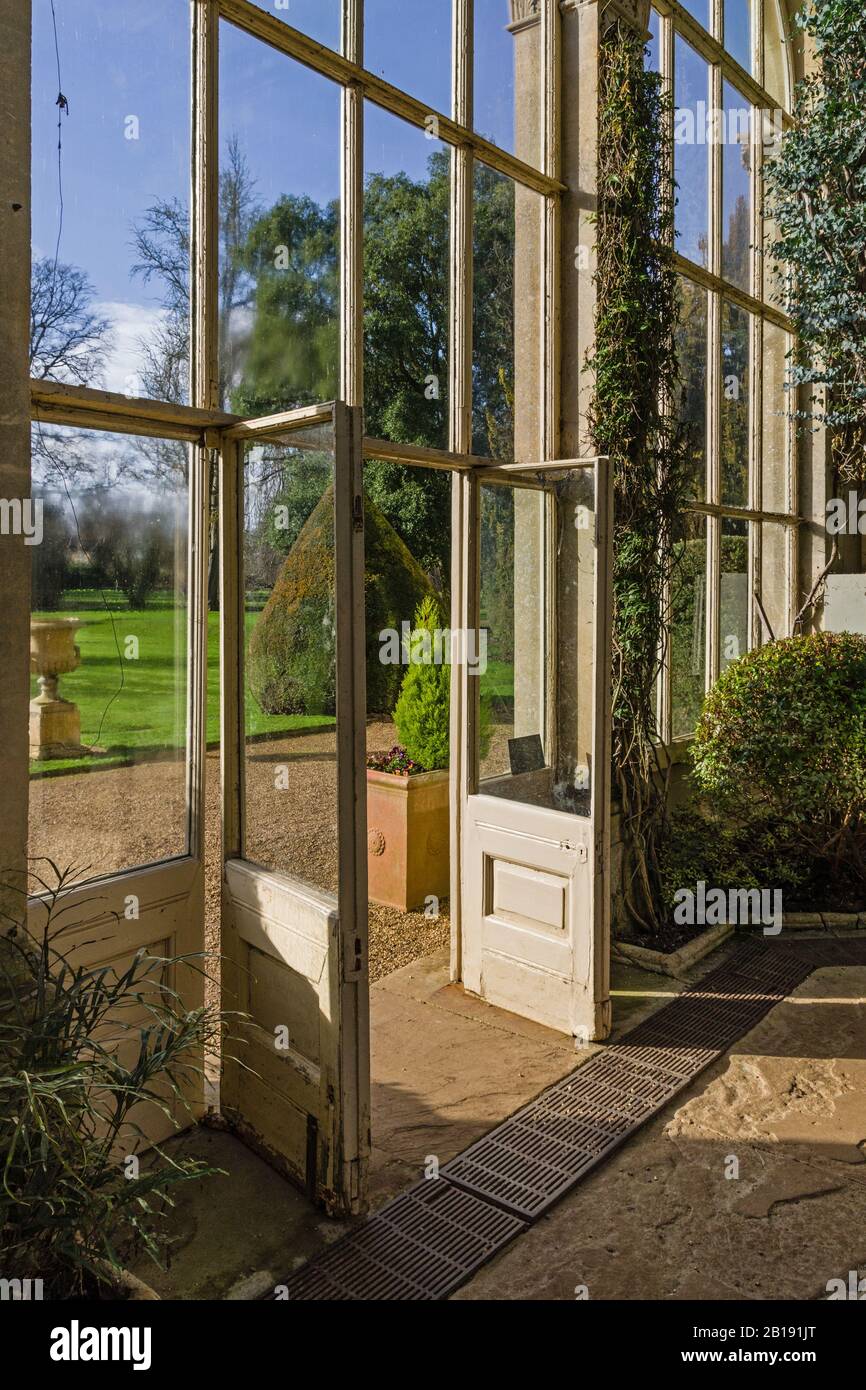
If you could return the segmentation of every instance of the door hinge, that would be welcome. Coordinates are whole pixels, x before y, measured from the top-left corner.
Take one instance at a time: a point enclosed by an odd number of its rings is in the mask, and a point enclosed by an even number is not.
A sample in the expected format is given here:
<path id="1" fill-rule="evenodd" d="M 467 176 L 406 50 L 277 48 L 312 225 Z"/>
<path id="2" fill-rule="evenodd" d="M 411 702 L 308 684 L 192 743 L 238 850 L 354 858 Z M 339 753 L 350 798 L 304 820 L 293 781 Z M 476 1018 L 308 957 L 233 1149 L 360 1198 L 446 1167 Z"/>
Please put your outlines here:
<path id="1" fill-rule="evenodd" d="M 361 494 L 356 494 L 354 498 L 353 507 L 353 527 L 356 532 L 361 532 L 364 528 L 364 516 L 363 499 Z"/>

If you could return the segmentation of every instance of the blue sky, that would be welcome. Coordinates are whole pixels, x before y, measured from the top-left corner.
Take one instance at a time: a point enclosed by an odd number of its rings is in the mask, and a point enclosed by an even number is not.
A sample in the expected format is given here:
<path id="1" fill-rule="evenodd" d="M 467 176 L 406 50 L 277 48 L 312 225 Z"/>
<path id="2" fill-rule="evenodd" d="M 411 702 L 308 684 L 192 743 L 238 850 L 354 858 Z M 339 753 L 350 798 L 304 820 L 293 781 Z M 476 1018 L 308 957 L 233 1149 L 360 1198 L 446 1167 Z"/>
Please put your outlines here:
<path id="1" fill-rule="evenodd" d="M 101 307 L 115 325 L 116 348 L 106 385 L 127 390 L 136 366 L 138 341 L 160 310 L 157 289 L 130 279 L 132 225 L 157 198 L 189 200 L 189 0 L 55 0 L 62 86 L 70 111 L 62 117 L 64 215 L 60 257 L 88 271 Z M 221 30 L 221 144 L 234 131 L 248 155 L 260 200 L 265 206 L 284 193 L 305 193 L 321 202 L 339 195 L 339 88 L 226 24 Z M 366 65 L 436 107 L 450 109 L 450 0 L 367 0 Z M 54 255 L 59 217 L 57 162 L 57 75 L 50 0 L 33 0 L 33 255 Z M 510 146 L 513 40 L 505 28 L 509 0 L 476 0 L 478 35 L 478 128 Z M 415 129 L 370 107 L 365 156 L 367 170 L 405 171 L 421 177 L 434 145 Z M 260 6 L 325 43 L 338 43 L 339 0 L 287 0 L 254 0 Z"/>

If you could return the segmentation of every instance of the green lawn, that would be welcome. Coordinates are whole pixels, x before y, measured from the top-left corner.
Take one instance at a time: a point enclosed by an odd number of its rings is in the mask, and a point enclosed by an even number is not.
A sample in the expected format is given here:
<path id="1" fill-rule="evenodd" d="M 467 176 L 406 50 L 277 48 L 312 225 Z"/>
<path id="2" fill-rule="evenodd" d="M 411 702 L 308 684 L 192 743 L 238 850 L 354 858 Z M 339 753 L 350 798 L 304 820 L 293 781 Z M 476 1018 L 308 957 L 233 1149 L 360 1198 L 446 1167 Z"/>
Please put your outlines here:
<path id="1" fill-rule="evenodd" d="M 105 768 L 148 757 L 156 757 L 184 745 L 186 717 L 186 608 L 171 608 L 164 598 L 154 598 L 142 612 L 131 612 L 122 596 L 106 595 L 108 611 L 97 591 L 77 590 L 66 593 L 61 612 L 33 614 L 39 618 L 80 616 L 86 623 L 75 637 L 83 660 L 78 670 L 60 679 L 60 694 L 80 706 L 83 743 L 106 749 L 106 755 L 31 763 L 31 771 L 40 773 Z M 249 735 L 275 734 L 334 723 L 325 716 L 264 716 L 252 696 L 247 692 L 247 731 Z M 209 745 L 219 742 L 219 614 L 211 613 L 208 624 L 208 700 L 207 737 Z M 138 659 L 126 659 L 126 638 L 138 638 Z M 247 632 L 254 628 L 258 613 L 247 613 Z M 32 694 L 37 694 L 37 681 L 32 679 Z"/>

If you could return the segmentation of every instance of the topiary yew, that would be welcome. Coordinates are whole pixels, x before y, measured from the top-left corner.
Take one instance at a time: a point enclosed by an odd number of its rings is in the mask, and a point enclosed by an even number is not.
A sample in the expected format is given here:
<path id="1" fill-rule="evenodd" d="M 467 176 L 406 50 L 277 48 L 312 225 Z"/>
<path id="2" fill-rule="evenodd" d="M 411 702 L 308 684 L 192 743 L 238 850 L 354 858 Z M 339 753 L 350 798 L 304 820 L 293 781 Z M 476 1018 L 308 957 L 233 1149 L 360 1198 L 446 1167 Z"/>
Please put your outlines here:
<path id="1" fill-rule="evenodd" d="M 430 634 L 430 649 L 432 653 L 434 634 L 443 630 L 439 604 L 433 596 L 428 596 L 419 605 L 409 646 L 409 663 L 394 712 L 394 719 L 401 742 L 410 757 L 427 771 L 448 768 L 450 752 L 449 736 L 451 664 L 425 659 L 428 654 L 420 650 L 423 642 L 422 633 Z"/>
<path id="2" fill-rule="evenodd" d="M 250 638 L 247 667 L 250 688 L 265 714 L 333 714 L 335 709 L 334 564 L 333 486 L 329 486 L 306 522 L 282 566 L 269 599 Z M 390 712 L 398 695 L 404 667 L 381 662 L 380 632 L 399 628 L 433 587 L 401 539 L 369 497 L 365 502 L 365 615 L 367 663 L 367 709 L 374 713 Z"/>
<path id="3" fill-rule="evenodd" d="M 819 856 L 862 873 L 866 859 L 866 638 L 852 634 L 816 633 L 775 642 L 752 652 L 728 667 L 706 698 L 691 752 L 696 783 L 718 808 L 743 815 L 758 810 L 794 828 L 802 844 Z"/>

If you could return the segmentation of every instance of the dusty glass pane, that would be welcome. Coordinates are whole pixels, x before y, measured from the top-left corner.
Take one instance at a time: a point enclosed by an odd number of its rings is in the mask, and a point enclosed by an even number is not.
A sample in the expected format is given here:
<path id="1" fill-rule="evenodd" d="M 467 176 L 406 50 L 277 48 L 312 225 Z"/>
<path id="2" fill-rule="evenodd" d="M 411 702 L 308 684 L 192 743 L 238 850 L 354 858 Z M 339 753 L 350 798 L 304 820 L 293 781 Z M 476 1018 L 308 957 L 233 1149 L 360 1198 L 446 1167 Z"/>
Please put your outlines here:
<path id="1" fill-rule="evenodd" d="M 675 41 L 674 64 L 674 175 L 677 185 L 677 203 L 675 215 L 676 249 L 684 256 L 705 268 L 708 263 L 709 151 L 707 124 L 707 114 L 709 107 L 709 66 L 685 40 L 677 35 Z"/>
<path id="2" fill-rule="evenodd" d="M 246 448 L 244 482 L 243 578 L 245 647 L 245 857 L 269 870 L 279 870 L 325 891 L 337 891 L 336 651 L 335 636 L 333 438 L 330 427 L 320 427 L 296 438 Z"/>
<path id="3" fill-rule="evenodd" d="M 761 523 L 760 592 L 762 606 L 767 619 L 759 618 L 763 644 L 772 639 L 779 639 L 788 635 L 789 627 L 790 560 L 792 531 L 789 527 L 770 523 Z"/>
<path id="4" fill-rule="evenodd" d="M 539 168 L 542 156 L 541 114 L 542 60 L 540 14 L 529 11 L 527 6 L 515 6 L 511 0 L 474 0 L 474 124 L 476 131 L 530 164 Z"/>
<path id="5" fill-rule="evenodd" d="M 28 855 L 51 857 L 62 871 L 75 864 L 83 877 L 98 877 L 187 853 L 186 754 L 187 676 L 187 448 L 179 443 L 36 424 L 32 434 L 33 507 L 30 746 L 31 769 Z"/>
<path id="6" fill-rule="evenodd" d="M 481 637 L 487 656 L 479 687 L 480 716 L 478 722 L 479 792 L 581 814 L 589 814 L 593 721 L 593 672 L 595 551 L 594 470 L 575 470 L 544 491 L 489 483 L 481 487 L 480 582 Z M 558 700 L 554 709 L 548 684 L 547 573 L 556 574 L 558 639 L 554 658 L 558 664 Z M 555 558 L 548 553 L 551 522 L 559 541 Z"/>
<path id="7" fill-rule="evenodd" d="M 450 158 L 441 143 L 427 140 L 419 130 L 368 103 L 365 115 L 364 294 L 365 428 L 369 436 L 434 447 L 448 447 L 448 317 Z"/>
<path id="8" fill-rule="evenodd" d="M 726 50 L 747 72 L 752 72 L 752 45 L 751 41 L 752 21 L 752 0 L 724 0 L 724 42 Z"/>
<path id="9" fill-rule="evenodd" d="M 706 291 L 684 277 L 679 277 L 679 322 L 676 339 L 680 376 L 680 417 L 689 430 L 689 444 L 691 495 L 697 500 L 704 500 L 706 491 L 707 391 L 708 341 L 708 297 Z"/>
<path id="10" fill-rule="evenodd" d="M 679 738 L 690 736 L 694 731 L 704 698 L 706 674 L 707 535 L 705 518 L 695 515 L 688 515 L 683 518 L 680 534 L 675 545 L 676 566 L 672 586 L 670 640 L 671 702 L 672 737 Z"/>
<path id="11" fill-rule="evenodd" d="M 398 0 L 364 0 L 364 65 L 370 71 L 429 105 L 431 112 L 451 113 L 451 4 L 446 0 Z"/>
<path id="12" fill-rule="evenodd" d="M 749 523 L 742 519 L 723 518 L 721 530 L 720 612 L 719 640 L 719 667 L 720 673 L 747 652 L 750 646 L 749 631 Z"/>
<path id="13" fill-rule="evenodd" d="M 747 293 L 751 288 L 751 250 L 754 239 L 752 225 L 751 165 L 752 151 L 751 143 L 752 107 L 734 87 L 724 83 L 724 140 L 722 154 L 723 205 L 722 277 Z"/>
<path id="14" fill-rule="evenodd" d="M 32 171 L 32 292 L 31 375 L 168 401 L 188 400 L 188 340 L 190 125 L 189 7 L 174 0 L 117 0 L 108 6 L 89 0 L 68 0 L 55 6 L 56 40 L 49 3 L 33 6 Z"/>
<path id="15" fill-rule="evenodd" d="M 225 23 L 220 32 L 220 389 L 225 406 L 246 417 L 263 416 L 300 405 L 336 398 L 339 383 L 340 91 L 335 84 Z"/>
<path id="16" fill-rule="evenodd" d="M 791 509 L 791 440 L 793 399 L 785 388 L 788 377 L 787 356 L 791 341 L 788 334 L 776 325 L 765 321 L 763 328 L 763 402 L 761 414 L 762 444 L 762 511 L 787 512 Z"/>
<path id="17" fill-rule="evenodd" d="M 751 354 L 751 314 L 728 301 L 723 301 L 721 315 L 721 366 L 722 384 L 721 431 L 721 503 L 727 505 L 745 507 L 749 505 Z"/>
<path id="18" fill-rule="evenodd" d="M 340 51 L 342 0 L 251 0 L 257 7 L 271 14 L 320 43 L 336 51 Z"/>

